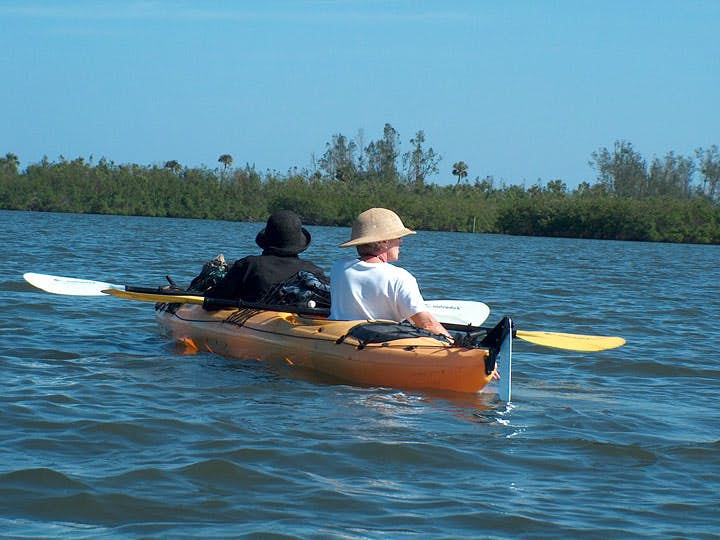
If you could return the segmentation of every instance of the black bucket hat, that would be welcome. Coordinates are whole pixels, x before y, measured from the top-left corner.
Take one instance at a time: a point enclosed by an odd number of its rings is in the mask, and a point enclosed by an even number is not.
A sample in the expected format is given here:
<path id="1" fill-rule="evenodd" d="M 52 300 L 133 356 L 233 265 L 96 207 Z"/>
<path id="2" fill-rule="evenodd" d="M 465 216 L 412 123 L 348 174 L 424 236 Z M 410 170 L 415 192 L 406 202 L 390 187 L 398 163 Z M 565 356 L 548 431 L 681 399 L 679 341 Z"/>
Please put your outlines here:
<path id="1" fill-rule="evenodd" d="M 311 234 L 304 228 L 298 215 L 291 211 L 287 210 L 279 210 L 272 214 L 267 221 L 266 227 L 258 233 L 255 240 L 258 246 L 277 255 L 296 255 L 307 249 L 311 241 Z"/>

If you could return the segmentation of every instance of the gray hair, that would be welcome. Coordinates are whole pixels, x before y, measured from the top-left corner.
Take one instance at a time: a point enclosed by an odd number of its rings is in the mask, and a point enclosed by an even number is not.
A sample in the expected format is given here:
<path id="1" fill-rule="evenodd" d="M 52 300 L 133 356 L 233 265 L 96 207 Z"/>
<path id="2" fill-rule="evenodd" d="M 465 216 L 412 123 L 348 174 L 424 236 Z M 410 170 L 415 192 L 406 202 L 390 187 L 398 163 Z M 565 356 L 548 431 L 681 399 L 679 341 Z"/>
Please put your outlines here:
<path id="1" fill-rule="evenodd" d="M 375 256 L 381 253 L 386 250 L 387 241 L 383 240 L 384 241 L 380 241 L 363 244 L 356 246 L 357 253 L 362 257 L 367 256 Z"/>

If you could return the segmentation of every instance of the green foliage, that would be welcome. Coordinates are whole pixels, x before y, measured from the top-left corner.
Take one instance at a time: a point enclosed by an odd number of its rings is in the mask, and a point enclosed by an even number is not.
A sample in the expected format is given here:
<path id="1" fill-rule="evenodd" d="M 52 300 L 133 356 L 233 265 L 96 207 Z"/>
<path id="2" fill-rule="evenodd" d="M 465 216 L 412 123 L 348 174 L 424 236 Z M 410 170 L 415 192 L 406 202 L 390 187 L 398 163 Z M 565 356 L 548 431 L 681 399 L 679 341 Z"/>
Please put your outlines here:
<path id="1" fill-rule="evenodd" d="M 635 151 L 631 143 L 624 141 L 616 141 L 612 153 L 605 147 L 593 153 L 590 163 L 598 172 L 598 179 L 608 192 L 624 197 L 641 198 L 648 194 L 648 185 L 649 181 L 646 162 L 639 153 Z"/>
<path id="2" fill-rule="evenodd" d="M 219 156 L 218 160 L 223 166 L 225 170 L 229 169 L 232 166 L 233 160 L 232 156 L 229 154 L 223 154 Z"/>
<path id="3" fill-rule="evenodd" d="M 338 134 L 333 136 L 332 142 L 326 144 L 326 152 L 320 160 L 319 164 L 321 171 L 325 173 L 326 177 L 346 182 L 352 182 L 356 181 L 360 170 L 356 159 L 357 149 L 357 144 L 353 141 L 349 141 L 344 135 Z"/>
<path id="4" fill-rule="evenodd" d="M 385 124 L 383 132 L 383 138 L 378 141 L 370 143 L 366 149 L 367 161 L 367 171 L 371 177 L 389 183 L 397 183 L 399 180 L 399 174 L 397 168 L 397 161 L 399 154 L 399 146 L 400 144 L 398 132 L 389 124 Z"/>
<path id="5" fill-rule="evenodd" d="M 423 147 L 425 140 L 425 134 L 421 129 L 410 142 L 413 147 L 412 151 L 408 152 L 403 155 L 403 161 L 405 169 L 406 178 L 406 182 L 419 189 L 425 185 L 427 177 L 438 173 L 438 164 L 441 159 L 431 147 L 426 151 Z"/>
<path id="6" fill-rule="evenodd" d="M 698 167 L 692 160 L 669 152 L 663 159 L 654 158 L 650 165 L 626 142 L 616 142 L 612 152 L 603 148 L 591 155 L 599 176 L 595 184 L 584 182 L 571 193 L 560 178 L 526 188 L 518 185 L 497 185 L 490 176 L 467 183 L 467 163 L 456 161 L 451 172 L 459 179 L 455 185 L 443 186 L 427 182 L 427 176 L 437 173 L 440 159 L 431 149 L 424 149 L 425 135 L 421 130 L 411 140 L 411 150 L 402 156 L 403 172 L 398 171 L 399 134 L 387 123 L 381 140 L 366 144 L 335 134 L 314 171 L 292 171 L 285 175 L 269 172 L 262 175 L 249 165 L 233 169 L 230 154 L 220 154 L 221 169 L 184 168 L 174 159 L 161 166 L 118 165 L 103 158 L 96 164 L 83 158 L 51 162 L 46 158 L 20 172 L 18 157 L 10 152 L 0 159 L 0 209 L 198 218 L 243 221 L 264 221 L 272 211 L 283 208 L 296 211 L 308 225 L 350 226 L 356 215 L 370 207 L 380 206 L 395 209 L 408 226 L 416 229 L 606 239 L 720 244 L 720 154 L 717 146 L 697 151 Z M 701 175 L 701 185 L 693 186 L 694 173 Z"/>
<path id="7" fill-rule="evenodd" d="M 720 243 L 720 207 L 703 198 L 685 199 L 661 197 L 638 200 L 608 196 L 602 197 L 577 195 L 561 198 L 545 196 L 517 200 L 513 203 L 501 205 L 496 224 L 500 232 L 510 234 L 624 240 L 695 243 Z"/>
<path id="8" fill-rule="evenodd" d="M 720 152 L 717 145 L 712 145 L 710 149 L 706 150 L 699 148 L 696 151 L 696 155 L 699 161 L 699 170 L 702 175 L 702 186 L 699 191 L 715 202 L 720 201 Z"/>
<path id="9" fill-rule="evenodd" d="M 457 184 L 459 184 L 463 179 L 467 178 L 468 174 L 468 165 L 464 161 L 460 161 L 453 164 L 452 175 L 457 177 Z"/>

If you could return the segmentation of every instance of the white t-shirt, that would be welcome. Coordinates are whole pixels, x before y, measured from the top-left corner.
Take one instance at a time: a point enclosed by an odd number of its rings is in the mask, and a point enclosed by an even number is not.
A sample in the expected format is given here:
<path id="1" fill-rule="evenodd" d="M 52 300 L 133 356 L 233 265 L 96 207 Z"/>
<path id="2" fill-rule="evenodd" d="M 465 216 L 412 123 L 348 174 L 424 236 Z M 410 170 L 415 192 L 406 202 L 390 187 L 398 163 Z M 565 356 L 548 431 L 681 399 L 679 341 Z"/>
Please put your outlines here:
<path id="1" fill-rule="evenodd" d="M 388 263 L 367 263 L 356 258 L 339 260 L 334 263 L 331 270 L 331 303 L 330 320 L 388 320 L 401 321 L 427 309 L 415 278 L 406 270 Z"/>

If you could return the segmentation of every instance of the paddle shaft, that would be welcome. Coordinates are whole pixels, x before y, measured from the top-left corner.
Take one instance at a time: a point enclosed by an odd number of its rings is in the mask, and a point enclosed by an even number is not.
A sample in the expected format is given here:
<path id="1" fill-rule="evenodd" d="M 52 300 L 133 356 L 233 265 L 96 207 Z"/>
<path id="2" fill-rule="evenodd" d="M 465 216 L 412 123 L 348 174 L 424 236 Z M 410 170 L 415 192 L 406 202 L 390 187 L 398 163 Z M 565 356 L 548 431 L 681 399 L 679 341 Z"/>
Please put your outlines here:
<path id="1" fill-rule="evenodd" d="M 137 296 L 123 294 L 123 292 L 132 293 L 138 293 L 138 295 L 147 295 L 147 301 L 174 303 L 172 297 L 177 297 L 177 303 L 189 303 L 200 304 L 208 308 L 233 308 L 285 312 L 294 313 L 302 315 L 320 316 L 325 317 L 329 316 L 329 309 L 323 308 L 315 308 L 304 306 L 276 305 L 254 302 L 250 302 L 237 299 L 227 299 L 213 298 L 197 295 L 190 295 L 183 291 L 174 291 L 170 289 L 126 286 L 125 291 L 113 290 L 103 291 L 113 296 L 122 297 L 133 299 L 142 299 Z M 155 295 L 159 298 L 150 298 Z"/>
<path id="2" fill-rule="evenodd" d="M 109 295 L 121 298 L 150 302 L 183 303 L 199 304 L 211 308 L 225 308 L 248 309 L 283 312 L 325 317 L 329 317 L 329 309 L 287 305 L 276 305 L 245 301 L 238 299 L 226 299 L 214 298 L 198 295 L 191 295 L 184 291 L 171 289 L 131 286 L 127 285 L 123 289 L 107 289 L 101 292 Z M 471 332 L 491 329 L 486 327 L 444 322 L 442 323 L 448 330 Z"/>
<path id="3" fill-rule="evenodd" d="M 100 296 L 108 294 L 110 290 L 121 291 L 125 298 L 151 302 L 167 302 L 169 297 L 174 297 L 173 303 L 181 303 L 204 304 L 203 297 L 178 288 L 129 286 L 100 281 L 27 272 L 22 276 L 28 283 L 42 290 L 55 294 L 78 296 Z M 436 300 L 426 300 L 427 308 L 440 322 L 480 326 L 488 317 L 491 309 L 483 302 L 455 300 Z M 216 299 L 207 301 L 206 305 L 212 309 L 218 309 L 224 307 L 240 307 L 235 300 Z M 327 312 L 322 311 L 304 311 L 305 314 L 312 315 L 327 316 Z M 261 308 L 264 306 L 246 304 L 251 308 Z M 314 310 L 315 305 L 307 309 Z"/>

